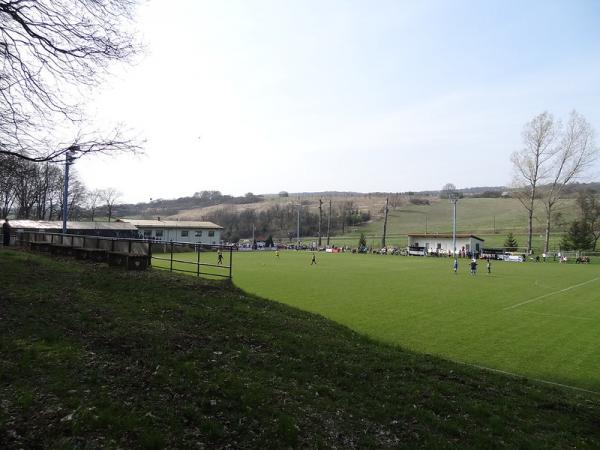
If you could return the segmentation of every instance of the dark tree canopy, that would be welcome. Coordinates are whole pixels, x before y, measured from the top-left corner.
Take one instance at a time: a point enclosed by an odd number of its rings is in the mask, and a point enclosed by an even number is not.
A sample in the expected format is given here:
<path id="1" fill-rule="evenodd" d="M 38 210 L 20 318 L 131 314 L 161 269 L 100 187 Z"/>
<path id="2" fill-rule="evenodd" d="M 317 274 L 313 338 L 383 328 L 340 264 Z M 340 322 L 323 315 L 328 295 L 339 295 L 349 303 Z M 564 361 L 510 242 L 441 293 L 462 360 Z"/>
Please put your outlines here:
<path id="1" fill-rule="evenodd" d="M 567 234 L 563 238 L 561 244 L 561 248 L 568 250 L 584 250 L 593 249 L 594 245 L 594 238 L 590 228 L 589 224 L 581 220 L 572 222 Z"/>
<path id="2" fill-rule="evenodd" d="M 129 60 L 138 49 L 131 31 L 131 22 L 136 0 L 0 0 L 0 53 L 4 62 L 0 67 L 0 153 L 38 162 L 59 160 L 70 146 L 77 144 L 81 150 L 77 157 L 87 153 L 137 149 L 118 129 L 100 139 L 95 132 L 80 133 L 68 138 L 70 142 L 61 142 L 55 137 L 62 124 L 68 122 L 83 130 L 85 118 L 81 107 L 86 91 L 98 84 L 112 62 Z"/>
<path id="3" fill-rule="evenodd" d="M 504 243 L 504 247 L 505 247 L 507 251 L 513 251 L 517 250 L 518 246 L 518 243 L 512 232 L 509 232 Z"/>

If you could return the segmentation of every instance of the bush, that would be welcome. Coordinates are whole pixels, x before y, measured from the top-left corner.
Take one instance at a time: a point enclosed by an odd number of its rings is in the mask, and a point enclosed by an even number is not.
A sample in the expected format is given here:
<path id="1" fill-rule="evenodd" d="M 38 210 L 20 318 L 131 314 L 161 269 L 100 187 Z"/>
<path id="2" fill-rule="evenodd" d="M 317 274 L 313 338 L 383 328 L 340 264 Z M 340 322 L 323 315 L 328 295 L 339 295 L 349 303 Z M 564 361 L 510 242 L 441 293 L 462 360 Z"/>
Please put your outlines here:
<path id="1" fill-rule="evenodd" d="M 518 243 L 514 236 L 512 232 L 509 232 L 506 239 L 504 243 L 504 247 L 509 251 L 514 251 L 518 248 Z"/>
<path id="2" fill-rule="evenodd" d="M 426 205 L 430 205 L 430 201 L 426 199 L 416 198 L 412 198 L 409 200 L 411 204 L 421 206 Z"/>

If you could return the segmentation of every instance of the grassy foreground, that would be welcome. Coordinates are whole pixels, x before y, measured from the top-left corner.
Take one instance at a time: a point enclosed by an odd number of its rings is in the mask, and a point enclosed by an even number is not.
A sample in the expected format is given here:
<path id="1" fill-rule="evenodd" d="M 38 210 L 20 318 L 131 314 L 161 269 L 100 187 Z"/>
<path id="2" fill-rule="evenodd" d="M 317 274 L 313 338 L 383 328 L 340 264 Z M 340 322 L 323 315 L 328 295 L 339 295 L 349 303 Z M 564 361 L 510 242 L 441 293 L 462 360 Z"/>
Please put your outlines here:
<path id="1" fill-rule="evenodd" d="M 7 448 L 366 448 L 417 447 L 440 448 L 596 448 L 600 446 L 600 399 L 470 368 L 380 344 L 320 317 L 248 295 L 227 285 L 159 272 L 127 273 L 99 265 L 64 262 L 13 251 L 0 250 L 0 448 Z"/>

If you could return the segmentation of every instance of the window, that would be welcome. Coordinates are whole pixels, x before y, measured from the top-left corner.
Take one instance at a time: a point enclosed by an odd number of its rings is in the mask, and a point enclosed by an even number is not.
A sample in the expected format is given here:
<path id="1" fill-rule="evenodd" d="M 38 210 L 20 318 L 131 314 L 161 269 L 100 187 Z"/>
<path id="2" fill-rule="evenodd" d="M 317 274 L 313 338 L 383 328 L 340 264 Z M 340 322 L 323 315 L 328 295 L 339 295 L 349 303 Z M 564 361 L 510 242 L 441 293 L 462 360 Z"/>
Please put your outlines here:
<path id="1" fill-rule="evenodd" d="M 155 237 L 158 238 L 162 238 L 163 236 L 163 230 L 156 230 L 155 233 Z"/>
<path id="2" fill-rule="evenodd" d="M 214 230 L 210 230 L 208 233 L 209 238 L 210 237 L 214 237 Z"/>
<path id="3" fill-rule="evenodd" d="M 182 230 L 181 232 L 181 236 L 184 237 L 188 237 L 189 232 L 187 231 L 189 230 Z"/>
<path id="4" fill-rule="evenodd" d="M 436 247 L 439 251 L 442 247 L 441 243 L 437 243 L 437 247 Z"/>
<path id="5" fill-rule="evenodd" d="M 144 238 L 150 238 L 152 235 L 152 231 L 150 230 L 143 230 L 143 234 Z"/>
<path id="6" fill-rule="evenodd" d="M 195 237 L 202 237 L 202 230 L 196 230 L 195 233 Z"/>

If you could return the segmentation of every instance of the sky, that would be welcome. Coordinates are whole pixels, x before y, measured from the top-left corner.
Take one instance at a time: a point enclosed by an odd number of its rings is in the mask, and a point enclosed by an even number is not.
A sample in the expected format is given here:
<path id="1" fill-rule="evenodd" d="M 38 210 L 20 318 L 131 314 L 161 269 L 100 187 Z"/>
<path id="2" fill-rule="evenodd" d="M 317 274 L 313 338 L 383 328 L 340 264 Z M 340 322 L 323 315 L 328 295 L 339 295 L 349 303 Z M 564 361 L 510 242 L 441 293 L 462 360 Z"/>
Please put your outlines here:
<path id="1" fill-rule="evenodd" d="M 230 195 L 326 191 L 397 192 L 439 189 L 448 182 L 460 187 L 507 185 L 511 179 L 510 153 L 520 150 L 522 126 L 544 110 L 564 121 L 574 108 L 600 133 L 600 1 L 481 1 L 229 0 L 148 0 L 140 4 L 136 24 L 146 50 L 134 65 L 114 68 L 112 75 L 94 93 L 87 110 L 98 124 L 123 123 L 132 135 L 145 140 L 143 156 L 92 157 L 79 160 L 74 168 L 89 189 L 113 187 L 122 192 L 122 202 L 142 202 L 187 196 L 202 190 L 217 190 Z M 589 179 L 600 180 L 600 163 L 589 173 Z"/>

